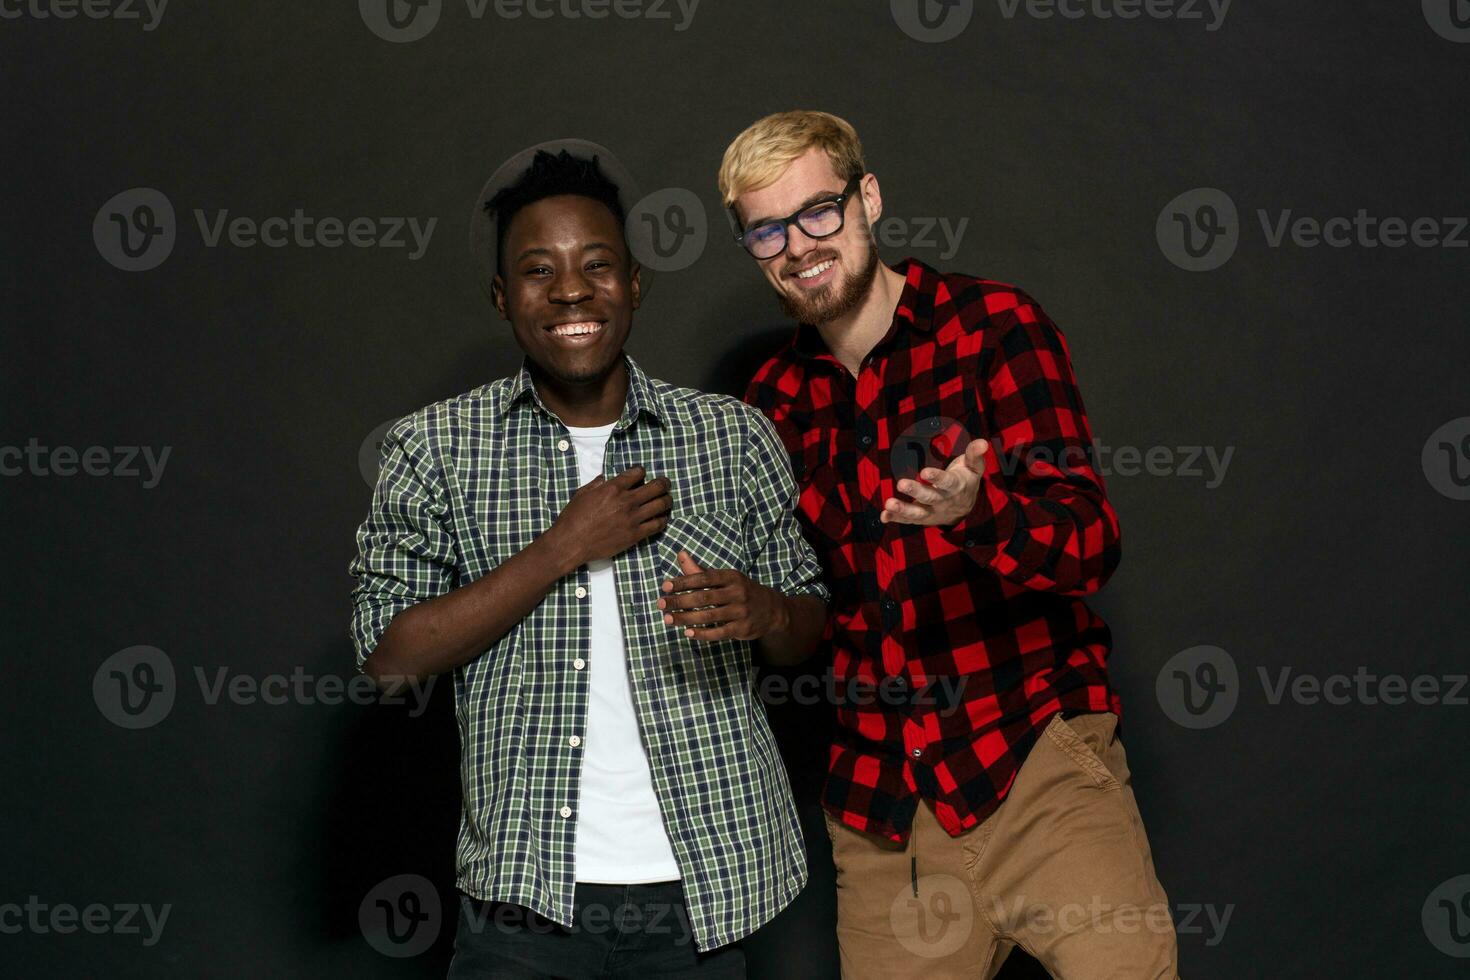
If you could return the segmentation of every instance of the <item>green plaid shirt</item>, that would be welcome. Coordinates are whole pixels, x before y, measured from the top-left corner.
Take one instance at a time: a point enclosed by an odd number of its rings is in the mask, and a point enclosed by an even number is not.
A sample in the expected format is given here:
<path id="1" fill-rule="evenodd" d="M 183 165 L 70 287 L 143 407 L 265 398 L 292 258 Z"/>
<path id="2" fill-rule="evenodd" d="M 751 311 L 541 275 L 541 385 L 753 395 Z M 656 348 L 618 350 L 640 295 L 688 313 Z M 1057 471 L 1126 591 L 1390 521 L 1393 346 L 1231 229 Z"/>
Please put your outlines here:
<path id="1" fill-rule="evenodd" d="M 696 945 L 703 951 L 739 939 L 774 917 L 806 884 L 805 850 L 787 778 L 755 686 L 750 642 L 695 643 L 664 623 L 655 604 L 663 579 L 679 574 L 675 556 L 683 548 L 706 568 L 733 568 L 785 594 L 827 596 L 817 560 L 793 516 L 797 490 L 785 450 L 767 418 L 738 400 L 653 381 L 628 357 L 629 395 L 607 445 L 603 473 L 610 478 L 635 463 L 671 480 L 673 508 L 666 529 L 615 558 L 615 580 L 636 713 L 662 815 L 680 869 Z M 387 433 L 370 514 L 358 530 L 352 632 L 359 669 L 397 612 L 481 578 L 548 528 L 579 486 L 577 460 L 565 426 L 541 403 L 525 367 L 516 375 L 427 407 L 398 421 Z M 470 896 L 522 905 L 566 926 L 573 922 L 574 856 L 582 750 L 570 737 L 586 735 L 590 621 L 586 566 L 561 580 L 534 611 L 475 660 L 454 670 L 456 717 L 461 741 L 463 809 L 457 844 L 457 886 Z"/>

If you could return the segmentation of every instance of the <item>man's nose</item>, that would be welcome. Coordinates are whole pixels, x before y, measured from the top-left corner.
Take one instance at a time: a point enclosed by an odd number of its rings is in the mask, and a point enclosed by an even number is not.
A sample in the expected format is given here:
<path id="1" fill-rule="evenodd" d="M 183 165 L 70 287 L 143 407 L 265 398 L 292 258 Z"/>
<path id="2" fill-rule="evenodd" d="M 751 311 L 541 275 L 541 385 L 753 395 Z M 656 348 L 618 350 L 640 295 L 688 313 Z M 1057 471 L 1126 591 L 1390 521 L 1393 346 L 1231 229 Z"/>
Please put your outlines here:
<path id="1" fill-rule="evenodd" d="M 806 234 L 797 224 L 793 223 L 787 230 L 787 255 L 793 259 L 800 259 L 814 250 L 817 245 L 817 240 Z"/>
<path id="2" fill-rule="evenodd" d="M 551 301 L 556 303 L 573 304 L 584 301 L 592 296 L 592 289 L 579 269 L 556 274 L 548 294 Z"/>

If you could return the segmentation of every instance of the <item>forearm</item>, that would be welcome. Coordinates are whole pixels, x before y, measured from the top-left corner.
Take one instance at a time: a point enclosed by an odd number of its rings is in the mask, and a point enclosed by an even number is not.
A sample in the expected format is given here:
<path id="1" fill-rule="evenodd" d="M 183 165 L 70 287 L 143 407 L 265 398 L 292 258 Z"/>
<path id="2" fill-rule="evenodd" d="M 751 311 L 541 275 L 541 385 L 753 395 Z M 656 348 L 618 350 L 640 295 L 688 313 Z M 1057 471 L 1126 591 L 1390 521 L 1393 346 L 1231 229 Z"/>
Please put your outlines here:
<path id="1" fill-rule="evenodd" d="M 815 596 L 786 596 L 778 594 L 779 600 L 778 626 L 759 639 L 756 644 L 759 655 L 767 663 L 774 666 L 785 666 L 797 664 L 808 658 L 815 649 L 824 632 L 827 614 L 826 602 Z"/>
<path id="2" fill-rule="evenodd" d="M 1025 588 L 1075 595 L 1092 594 L 1104 584 L 1118 565 L 1120 536 L 1117 517 L 1099 486 L 1090 482 L 1077 487 L 1054 482 L 1043 495 L 1028 496 L 1023 492 L 1007 492 L 991 475 L 982 480 L 980 496 L 972 513 L 945 532 L 954 544 L 999 575 Z"/>
<path id="3" fill-rule="evenodd" d="M 392 692 L 463 665 L 481 654 L 533 611 L 559 581 L 582 564 L 579 554 L 552 529 L 477 581 L 411 607 L 395 616 L 362 668 L 383 690 Z"/>

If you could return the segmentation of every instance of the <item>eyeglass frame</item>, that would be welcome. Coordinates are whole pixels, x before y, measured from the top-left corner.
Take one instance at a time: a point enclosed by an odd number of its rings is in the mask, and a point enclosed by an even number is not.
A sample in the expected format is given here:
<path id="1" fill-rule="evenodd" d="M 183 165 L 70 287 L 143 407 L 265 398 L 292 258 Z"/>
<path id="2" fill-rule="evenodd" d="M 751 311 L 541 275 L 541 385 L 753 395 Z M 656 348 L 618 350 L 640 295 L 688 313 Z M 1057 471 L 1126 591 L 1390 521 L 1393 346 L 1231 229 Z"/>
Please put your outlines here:
<path id="1" fill-rule="evenodd" d="M 737 226 L 734 235 L 735 242 L 755 260 L 763 262 L 778 258 L 786 252 L 790 243 L 790 227 L 794 224 L 808 237 L 814 240 L 823 240 L 841 232 L 845 226 L 846 204 L 856 191 L 865 174 L 860 173 L 853 176 L 838 194 L 806 204 L 785 218 L 774 218 L 760 222 L 756 227 L 781 223 L 785 241 L 781 250 L 764 258 L 755 256 L 745 242 L 745 237 L 751 229 L 747 227 L 741 227 L 733 205 L 728 209 L 733 223 Z M 833 231 L 821 236 L 811 234 L 797 221 L 800 215 L 815 208 L 833 203 L 838 206 L 839 224 Z"/>

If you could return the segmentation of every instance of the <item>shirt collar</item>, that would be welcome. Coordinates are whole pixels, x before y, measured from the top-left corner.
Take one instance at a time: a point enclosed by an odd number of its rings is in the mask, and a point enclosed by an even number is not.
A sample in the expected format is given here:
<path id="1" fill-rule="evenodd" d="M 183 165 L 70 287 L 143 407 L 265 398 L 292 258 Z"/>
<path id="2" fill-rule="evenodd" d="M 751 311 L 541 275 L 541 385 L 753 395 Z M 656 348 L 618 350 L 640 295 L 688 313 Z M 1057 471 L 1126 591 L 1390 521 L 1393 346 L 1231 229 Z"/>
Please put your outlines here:
<path id="1" fill-rule="evenodd" d="M 638 364 L 625 352 L 623 356 L 628 374 L 628 390 L 623 412 L 614 427 L 615 431 L 626 429 L 644 412 L 662 425 L 668 418 L 668 406 Z M 544 404 L 535 388 L 527 360 L 523 359 L 522 365 L 496 410 L 496 416 L 503 416 L 513 406 L 528 398 L 542 411 L 549 415 L 555 416 Z"/>
<path id="2" fill-rule="evenodd" d="M 877 346 L 882 346 L 892 341 L 904 326 L 923 333 L 932 332 L 936 296 L 943 279 L 939 272 L 916 258 L 908 257 L 893 265 L 893 270 L 904 277 L 904 285 L 895 309 L 893 322 L 888 332 Z M 817 329 L 811 324 L 801 323 L 797 327 L 790 346 L 795 353 L 809 358 L 824 355 L 830 358 L 831 354 Z"/>

